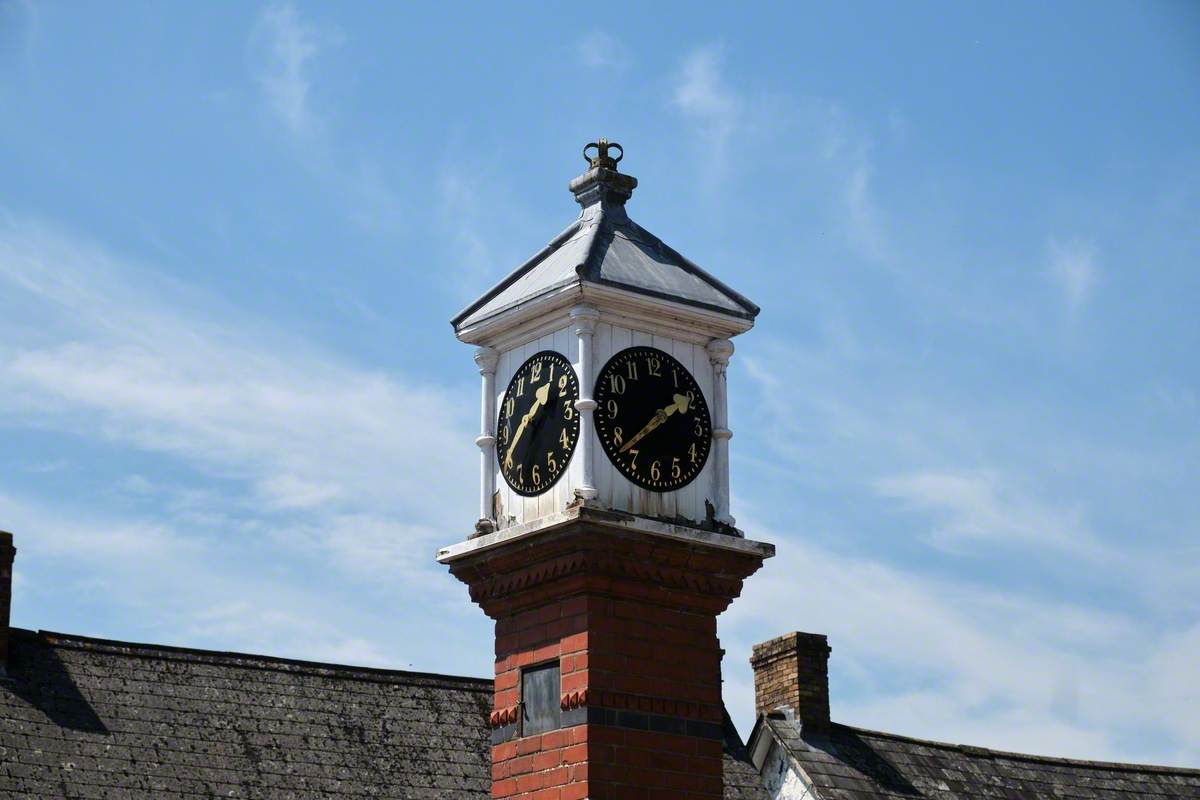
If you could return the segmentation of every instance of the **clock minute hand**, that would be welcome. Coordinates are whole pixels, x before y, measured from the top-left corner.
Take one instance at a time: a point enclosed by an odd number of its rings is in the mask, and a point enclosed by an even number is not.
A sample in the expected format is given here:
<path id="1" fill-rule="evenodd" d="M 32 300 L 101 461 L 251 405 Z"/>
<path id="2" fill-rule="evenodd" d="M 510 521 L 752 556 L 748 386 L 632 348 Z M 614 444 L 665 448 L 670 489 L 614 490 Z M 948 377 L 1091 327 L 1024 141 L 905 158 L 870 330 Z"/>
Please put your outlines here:
<path id="1" fill-rule="evenodd" d="M 667 420 L 669 416 L 676 412 L 686 413 L 690 401 L 686 395 L 675 394 L 673 403 L 657 411 L 647 424 L 621 447 L 618 452 L 624 453 Z"/>
<path id="2" fill-rule="evenodd" d="M 512 454 L 524 431 L 537 412 L 547 401 L 551 383 L 548 381 L 535 391 L 535 402 L 523 416 L 514 435 L 509 447 L 506 451 L 504 465 L 506 469 L 512 467 Z"/>

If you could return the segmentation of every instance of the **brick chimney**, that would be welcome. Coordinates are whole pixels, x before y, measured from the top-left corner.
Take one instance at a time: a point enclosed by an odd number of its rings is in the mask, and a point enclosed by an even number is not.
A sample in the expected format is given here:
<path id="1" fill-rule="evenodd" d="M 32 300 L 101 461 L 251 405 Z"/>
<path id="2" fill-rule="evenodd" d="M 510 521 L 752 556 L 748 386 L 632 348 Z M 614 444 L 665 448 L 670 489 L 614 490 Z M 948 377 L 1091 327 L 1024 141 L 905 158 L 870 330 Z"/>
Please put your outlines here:
<path id="1" fill-rule="evenodd" d="M 437 558 L 469 587 L 471 597 L 495 622 L 495 700 L 489 721 L 492 730 L 493 798 L 512 800 L 620 800 L 651 797 L 721 800 L 723 792 L 723 706 L 721 694 L 721 649 L 717 634 L 717 617 L 741 591 L 742 583 L 775 551 L 771 545 L 729 535 L 668 524 L 576 505 L 546 524 L 486 534 L 440 550 Z"/>
<path id="2" fill-rule="evenodd" d="M 824 635 L 799 632 L 792 632 L 754 646 L 750 662 L 754 671 L 757 714 L 762 715 L 781 707 L 790 708 L 804 728 L 820 730 L 830 725 L 828 661 L 831 650 Z"/>
<path id="3" fill-rule="evenodd" d="M 12 566 L 14 561 L 16 550 L 13 544 L 13 535 L 8 532 L 0 531 L 0 676 L 7 675 L 9 632 L 12 588 Z"/>

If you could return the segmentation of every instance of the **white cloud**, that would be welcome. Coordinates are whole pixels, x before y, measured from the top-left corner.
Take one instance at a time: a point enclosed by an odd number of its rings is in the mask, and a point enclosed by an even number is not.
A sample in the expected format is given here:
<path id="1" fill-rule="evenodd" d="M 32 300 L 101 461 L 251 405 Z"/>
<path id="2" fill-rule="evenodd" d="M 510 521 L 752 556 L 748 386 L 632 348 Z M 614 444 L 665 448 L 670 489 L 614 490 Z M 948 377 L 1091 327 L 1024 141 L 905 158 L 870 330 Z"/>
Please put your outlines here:
<path id="1" fill-rule="evenodd" d="M 474 497 L 460 476 L 473 473 L 471 415 L 438 387 L 343 365 L 249 322 L 190 314 L 187 301 L 157 296 L 155 276 L 119 261 L 99 248 L 30 224 L 0 224 L 0 284 L 7 299 L 0 310 L 36 308 L 40 326 L 21 327 L 10 322 L 0 345 L 0 416 L 164 455 L 210 474 L 241 484 L 259 516 L 303 510 L 313 521 L 337 528 L 348 509 L 442 531 L 448 537 L 459 522 L 454 511 L 471 507 Z M 375 574 L 375 555 L 356 546 L 350 533 L 342 533 L 345 552 L 339 561 Z M 214 497 L 174 494 L 178 513 L 212 514 Z M 428 559 L 434 545 L 424 541 L 422 558 Z M 221 512 L 249 513 L 235 507 Z"/>
<path id="2" fill-rule="evenodd" d="M 462 302 L 472 299 L 485 287 L 490 285 L 520 263 L 545 241 L 544 217 L 532 213 L 519 199 L 523 193 L 512 181 L 512 175 L 495 167 L 496 160 L 456 154 L 454 159 L 441 164 L 438 172 L 435 213 L 437 224 L 447 243 L 453 266 L 448 272 L 450 286 Z M 506 197 L 505 202 L 495 202 L 493 197 Z"/>
<path id="3" fill-rule="evenodd" d="M 701 130 L 698 145 L 704 149 L 706 162 L 718 173 L 726 167 L 729 143 L 742 118 L 743 102 L 735 90 L 729 87 L 722 72 L 722 50 L 714 45 L 695 50 L 685 59 L 675 80 L 672 96 L 672 104 L 686 116 L 699 123 Z"/>
<path id="4" fill-rule="evenodd" d="M 265 99 L 272 111 L 294 135 L 303 136 L 311 132 L 316 120 L 309 101 L 310 81 L 306 73 L 307 66 L 329 39 L 316 27 L 301 20 L 294 6 L 288 2 L 269 6 L 262 13 L 259 24 L 267 49 L 265 61 L 257 76 Z"/>
<path id="5" fill-rule="evenodd" d="M 1052 240 L 1049 246 L 1049 260 L 1048 275 L 1062 293 L 1070 315 L 1075 318 L 1083 309 L 1092 295 L 1098 275 L 1095 250 L 1090 244 L 1077 240 L 1063 242 Z"/>
<path id="6" fill-rule="evenodd" d="M 69 496 L 0 495 L 0 526 L 15 531 L 21 556 L 23 594 L 15 612 L 43 627 L 54 625 L 54 607 L 77 608 L 100 597 L 90 630 L 77 629 L 77 610 L 66 618 L 72 629 L 85 633 L 339 661 L 484 673 L 488 652 L 477 647 L 488 621 L 466 602 L 464 590 L 432 559 L 437 546 L 469 533 L 476 493 L 464 477 L 477 471 L 472 412 L 437 386 L 350 366 L 260 325 L 219 310 L 217 304 L 98 247 L 38 224 L 0 218 L 0 423 L 77 435 L 92 447 L 138 452 L 139 474 L 113 469 L 111 491 L 81 504 Z M 435 613 L 396 613 L 404 609 L 437 609 Z M 416 646 L 437 636 L 439 647 Z"/>
<path id="7" fill-rule="evenodd" d="M 866 559 L 839 555 L 745 519 L 749 528 L 778 545 L 779 555 L 748 581 L 743 594 L 721 618 L 721 638 L 730 653 L 747 654 L 753 643 L 797 628 L 831 636 L 832 714 L 838 721 L 914 736 L 1028 752 L 1092 758 L 1153 757 L 1187 765 L 1198 760 L 1196 720 L 1200 718 L 1200 696 L 1190 688 L 1200 632 L 1186 624 L 1157 631 L 1133 613 L 1123 613 L 992 590 L 976 584 L 937 578 Z M 744 727 L 753 695 L 750 671 L 741 657 L 726 660 L 726 702 Z M 1166 748 L 1148 743 L 1146 753 L 1133 752 L 1129 743 L 1149 733 L 1171 742 Z M 853 701 L 835 689 L 854 684 Z"/>
<path id="8" fill-rule="evenodd" d="M 618 71 L 628 68 L 632 62 L 632 55 L 623 43 L 603 31 L 593 31 L 580 38 L 575 45 L 575 57 L 579 64 L 590 69 Z"/>
<path id="9" fill-rule="evenodd" d="M 1080 510 L 1063 510 L 1032 499 L 1008 485 L 993 471 L 958 472 L 940 471 L 920 471 L 881 479 L 875 482 L 875 490 L 883 496 L 898 500 L 913 510 L 929 513 L 941 519 L 941 524 L 930 532 L 931 543 L 949 550 L 963 550 L 979 543 L 1048 547 L 1094 557 L 1102 551 L 1085 525 Z"/>
<path id="10" fill-rule="evenodd" d="M 878 202 L 875 184 L 875 165 L 871 157 L 872 138 L 865 126 L 853 118 L 841 105 L 819 97 L 763 93 L 751 87 L 733 86 L 726 74 L 723 48 L 709 45 L 692 51 L 684 60 L 673 80 L 671 106 L 688 118 L 694 148 L 701 153 L 706 167 L 700 175 L 710 185 L 727 175 L 733 163 L 733 139 L 738 141 L 737 153 L 743 167 L 755 163 L 755 153 L 771 153 L 765 174 L 777 175 L 783 171 L 813 174 L 828 185 L 824 192 L 850 246 L 864 258 L 879 261 L 886 257 L 890 248 L 885 215 Z"/>
<path id="11" fill-rule="evenodd" d="M 314 81 L 310 75 L 312 63 L 321 53 L 343 42 L 343 35 L 335 29 L 319 26 L 302 18 L 291 3 L 280 3 L 266 7 L 250 37 L 249 46 L 254 59 L 254 75 L 267 108 L 289 134 L 287 144 L 303 170 L 321 183 L 326 191 L 336 197 L 335 209 L 359 227 L 374 234 L 392 235 L 403 226 L 407 204 L 395 187 L 397 179 L 370 150 L 353 141 L 334 141 L 333 108 L 326 107 L 318 111 L 312 101 Z M 219 233 L 225 225 L 218 215 L 211 223 Z"/>
<path id="12" fill-rule="evenodd" d="M 884 254 L 883 234 L 871 187 L 871 165 L 864 154 L 850 169 L 843 191 L 843 197 L 852 244 L 863 254 L 872 259 L 881 258 Z"/>

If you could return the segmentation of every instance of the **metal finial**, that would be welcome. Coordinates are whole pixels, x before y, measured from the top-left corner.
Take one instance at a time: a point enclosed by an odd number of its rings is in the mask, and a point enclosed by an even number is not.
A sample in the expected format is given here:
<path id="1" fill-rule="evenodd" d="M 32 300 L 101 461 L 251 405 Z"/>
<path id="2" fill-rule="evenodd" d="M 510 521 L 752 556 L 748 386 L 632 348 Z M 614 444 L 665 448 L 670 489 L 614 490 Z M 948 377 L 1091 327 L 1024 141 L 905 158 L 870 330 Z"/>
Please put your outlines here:
<path id="1" fill-rule="evenodd" d="M 588 143 L 583 149 L 583 156 L 592 168 L 604 168 L 616 171 L 617 165 L 623 158 L 623 148 L 619 143 L 611 142 L 604 138 L 600 138 L 598 142 Z M 615 158 L 609 155 L 610 149 L 615 149 L 618 153 Z M 589 150 L 595 148 L 595 155 L 589 155 Z"/>

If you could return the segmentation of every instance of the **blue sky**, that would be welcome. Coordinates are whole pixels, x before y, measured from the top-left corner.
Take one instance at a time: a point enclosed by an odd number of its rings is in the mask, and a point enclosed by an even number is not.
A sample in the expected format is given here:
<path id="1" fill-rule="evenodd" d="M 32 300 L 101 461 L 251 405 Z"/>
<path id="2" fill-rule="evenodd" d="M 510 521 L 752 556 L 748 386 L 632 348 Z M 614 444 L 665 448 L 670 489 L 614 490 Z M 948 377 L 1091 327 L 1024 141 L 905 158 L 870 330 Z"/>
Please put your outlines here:
<path id="1" fill-rule="evenodd" d="M 477 378 L 470 349 L 454 340 L 447 319 L 561 229 L 576 213 L 565 183 L 582 170 L 581 145 L 603 134 L 626 145 L 624 169 L 640 178 L 631 216 L 763 306 L 757 327 L 739 340 L 730 371 L 734 513 L 747 534 L 780 550 L 721 620 L 727 703 L 744 733 L 750 725 L 749 645 L 793 628 L 831 636 L 835 719 L 910 735 L 1052 754 L 1197 765 L 1200 756 L 1200 146 L 1200 12 L 1193 3 L 930 4 L 505 6 L 296 4 L 47 4 L 0 2 L 0 526 L 18 537 L 14 625 L 110 637 L 475 675 L 490 674 L 490 624 L 431 555 L 469 532 L 475 516 Z"/>

